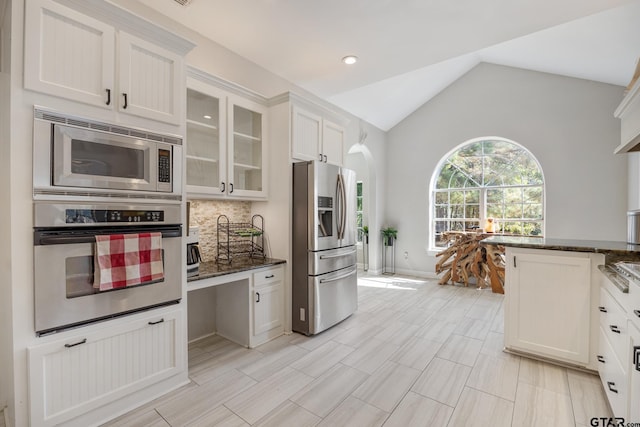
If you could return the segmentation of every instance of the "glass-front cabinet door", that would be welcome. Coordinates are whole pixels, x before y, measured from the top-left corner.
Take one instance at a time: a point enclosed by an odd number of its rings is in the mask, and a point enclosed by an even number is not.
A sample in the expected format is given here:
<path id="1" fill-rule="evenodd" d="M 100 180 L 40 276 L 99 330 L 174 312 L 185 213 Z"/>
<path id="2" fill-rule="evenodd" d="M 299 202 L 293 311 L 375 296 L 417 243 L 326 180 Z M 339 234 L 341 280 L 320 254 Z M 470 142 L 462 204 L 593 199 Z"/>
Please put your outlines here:
<path id="1" fill-rule="evenodd" d="M 267 109 L 265 105 L 237 96 L 198 79 L 190 78 L 187 81 L 187 111 L 186 172 L 187 192 L 189 197 L 230 197 L 246 199 L 266 199 L 266 119 Z"/>
<path id="2" fill-rule="evenodd" d="M 229 169 L 228 174 L 230 186 L 228 192 L 231 196 L 262 197 L 266 196 L 266 176 L 265 169 L 267 153 L 265 149 L 266 122 L 265 117 L 266 107 L 234 96 L 229 98 L 229 149 L 228 153 L 229 159 Z"/>
<path id="3" fill-rule="evenodd" d="M 186 165 L 187 193 L 221 195 L 225 193 L 226 159 L 225 123 L 226 119 L 224 95 L 206 84 L 194 80 L 189 82 L 189 87 L 187 91 L 187 134 Z"/>

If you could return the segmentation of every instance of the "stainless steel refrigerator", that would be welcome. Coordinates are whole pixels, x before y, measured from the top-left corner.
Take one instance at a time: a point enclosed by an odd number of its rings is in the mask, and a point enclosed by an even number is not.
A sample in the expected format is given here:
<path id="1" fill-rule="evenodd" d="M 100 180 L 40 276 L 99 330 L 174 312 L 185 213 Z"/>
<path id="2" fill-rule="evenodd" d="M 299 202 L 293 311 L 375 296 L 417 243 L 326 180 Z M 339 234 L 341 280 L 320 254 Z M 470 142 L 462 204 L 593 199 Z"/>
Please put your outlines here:
<path id="1" fill-rule="evenodd" d="M 313 161 L 293 164 L 292 297 L 292 327 L 294 331 L 310 335 L 320 333 L 350 316 L 357 308 L 356 237 L 356 176 L 354 171 L 321 162 Z"/>

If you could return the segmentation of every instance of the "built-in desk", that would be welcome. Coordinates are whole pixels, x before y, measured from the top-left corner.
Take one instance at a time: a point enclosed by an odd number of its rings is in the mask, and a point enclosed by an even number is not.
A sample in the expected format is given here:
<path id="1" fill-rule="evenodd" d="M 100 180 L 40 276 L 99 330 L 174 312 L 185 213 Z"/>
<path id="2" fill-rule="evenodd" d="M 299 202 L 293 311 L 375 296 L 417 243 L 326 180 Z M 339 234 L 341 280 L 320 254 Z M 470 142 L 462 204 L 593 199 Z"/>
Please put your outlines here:
<path id="1" fill-rule="evenodd" d="M 217 264 L 213 262 L 200 263 L 199 274 L 188 278 L 187 289 L 189 293 L 188 312 L 190 329 L 202 328 L 203 317 L 211 317 L 212 326 L 207 332 L 197 334 L 203 336 L 214 333 L 244 346 L 252 348 L 283 334 L 284 330 L 284 260 L 267 258 L 263 259 L 240 258 L 229 264 Z M 198 339 L 190 333 L 189 340 Z"/>

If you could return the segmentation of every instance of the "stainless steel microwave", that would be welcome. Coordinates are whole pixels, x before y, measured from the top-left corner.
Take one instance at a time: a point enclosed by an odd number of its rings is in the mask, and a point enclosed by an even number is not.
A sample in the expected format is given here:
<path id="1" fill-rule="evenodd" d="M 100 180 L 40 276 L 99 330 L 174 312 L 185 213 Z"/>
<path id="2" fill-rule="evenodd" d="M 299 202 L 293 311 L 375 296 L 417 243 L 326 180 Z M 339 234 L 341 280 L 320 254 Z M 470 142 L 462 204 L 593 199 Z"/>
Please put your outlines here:
<path id="1" fill-rule="evenodd" d="M 34 196 L 57 194 L 71 195 L 78 194 L 100 196 L 118 196 L 148 198 L 179 198 L 181 194 L 182 158 L 182 141 L 180 137 L 159 134 L 80 118 L 36 108 L 34 112 Z"/>

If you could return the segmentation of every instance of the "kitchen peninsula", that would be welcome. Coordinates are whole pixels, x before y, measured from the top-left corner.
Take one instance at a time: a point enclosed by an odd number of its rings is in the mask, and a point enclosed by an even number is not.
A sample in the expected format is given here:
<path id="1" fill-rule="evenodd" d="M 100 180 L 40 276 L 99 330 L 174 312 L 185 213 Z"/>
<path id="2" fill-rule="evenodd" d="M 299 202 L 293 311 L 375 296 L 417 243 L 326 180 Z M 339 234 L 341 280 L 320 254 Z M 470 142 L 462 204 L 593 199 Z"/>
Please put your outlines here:
<path id="1" fill-rule="evenodd" d="M 617 417 L 633 418 L 638 415 L 630 403 L 640 388 L 637 367 L 640 339 L 640 284 L 640 279 L 632 273 L 640 260 L 640 246 L 623 242 L 553 239 L 529 237 L 493 236 L 482 241 L 489 245 L 502 245 L 506 247 L 505 309 L 505 350 L 577 368 L 598 371 L 612 410 Z M 615 270 L 624 272 L 616 276 Z M 625 274 L 624 267 L 632 272 Z"/>

